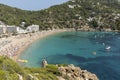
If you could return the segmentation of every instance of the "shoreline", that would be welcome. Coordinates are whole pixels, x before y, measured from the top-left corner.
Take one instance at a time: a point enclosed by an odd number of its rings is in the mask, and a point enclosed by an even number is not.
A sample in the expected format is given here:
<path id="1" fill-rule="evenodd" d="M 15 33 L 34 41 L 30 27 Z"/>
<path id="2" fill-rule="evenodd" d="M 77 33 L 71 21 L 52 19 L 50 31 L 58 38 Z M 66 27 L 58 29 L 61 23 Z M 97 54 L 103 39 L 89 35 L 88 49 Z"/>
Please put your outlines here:
<path id="1" fill-rule="evenodd" d="M 7 56 L 14 60 L 14 61 L 18 61 L 19 58 L 23 51 L 27 48 L 33 43 L 36 41 L 48 36 L 53 35 L 53 34 L 67 31 L 73 31 L 70 29 L 57 29 L 53 30 L 41 31 L 38 32 L 25 34 L 20 34 L 16 36 L 12 36 L 7 38 L 2 38 L 4 39 L 0 40 L 1 45 L 3 42 L 7 42 L 6 43 L 4 46 L 0 47 L 0 53 L 1 51 L 0 55 L 3 56 Z"/>
<path id="2" fill-rule="evenodd" d="M 50 35 L 54 35 L 52 34 L 68 31 L 74 31 L 74 29 L 72 28 L 70 29 L 61 29 L 47 30 L 48 31 L 45 30 L 33 33 L 23 34 L 19 34 L 16 36 L 11 36 L 7 38 L 1 38 L 0 41 L 0 56 L 7 56 L 11 58 L 15 61 L 19 61 L 18 60 L 23 51 L 25 51 L 30 45 L 36 41 L 41 39 Z M 1 44 L 3 43 L 7 43 L 6 44 L 2 46 Z M 80 31 L 82 30 L 77 30 Z"/>
<path id="3" fill-rule="evenodd" d="M 19 59 L 20 56 L 22 54 L 22 52 L 24 52 L 30 45 L 37 41 L 36 41 L 46 37 L 55 34 L 56 33 L 64 32 L 65 30 L 53 30 L 53 31 L 45 31 L 45 34 L 42 35 L 40 34 L 41 35 L 36 38 L 36 39 L 33 40 L 33 41 L 26 45 L 26 46 L 24 46 L 23 48 L 17 52 L 17 55 L 16 56 L 14 56 L 14 60 L 17 61 L 17 59 Z M 39 33 L 40 33 L 40 32 Z M 48 33 L 47 33 L 48 32 Z"/>

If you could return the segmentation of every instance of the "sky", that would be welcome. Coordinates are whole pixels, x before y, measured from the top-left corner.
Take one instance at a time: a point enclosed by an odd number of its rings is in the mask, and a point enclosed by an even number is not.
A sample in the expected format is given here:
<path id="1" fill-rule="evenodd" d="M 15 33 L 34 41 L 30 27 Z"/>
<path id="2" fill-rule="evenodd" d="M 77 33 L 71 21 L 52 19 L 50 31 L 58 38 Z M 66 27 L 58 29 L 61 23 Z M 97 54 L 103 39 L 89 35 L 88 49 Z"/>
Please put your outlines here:
<path id="1" fill-rule="evenodd" d="M 18 8 L 25 10 L 39 10 L 49 8 L 51 6 L 64 3 L 65 2 L 70 1 L 68 0 L 0 0 L 0 4 L 4 4 L 10 6 Z"/>

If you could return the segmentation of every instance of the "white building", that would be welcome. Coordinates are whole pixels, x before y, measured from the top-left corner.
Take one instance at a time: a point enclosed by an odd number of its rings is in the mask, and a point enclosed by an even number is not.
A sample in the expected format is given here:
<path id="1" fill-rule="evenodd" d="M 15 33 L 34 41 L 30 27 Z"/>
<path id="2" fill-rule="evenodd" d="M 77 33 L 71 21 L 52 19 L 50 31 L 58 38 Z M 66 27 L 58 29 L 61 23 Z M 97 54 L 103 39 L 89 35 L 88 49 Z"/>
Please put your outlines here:
<path id="1" fill-rule="evenodd" d="M 72 9 L 76 6 L 73 5 L 69 5 L 67 6 Z"/>
<path id="2" fill-rule="evenodd" d="M 26 30 L 28 31 L 26 32 L 35 32 L 39 31 L 39 25 L 33 25 L 35 24 L 28 26 Z"/>
<path id="3" fill-rule="evenodd" d="M 13 32 L 17 33 L 17 26 L 11 25 L 13 26 L 7 25 L 6 27 L 6 31 L 5 32 L 10 34 L 11 33 L 15 33 Z"/>
<path id="4" fill-rule="evenodd" d="M 5 33 L 9 34 L 14 33 L 25 33 L 25 31 L 19 27 L 12 25 L 14 26 L 6 25 L 0 25 L 0 34 L 5 34 Z M 27 31 L 26 30 L 26 32 L 27 32 Z"/>
<path id="5" fill-rule="evenodd" d="M 0 34 L 5 34 L 5 33 L 9 34 L 16 33 L 24 33 L 35 32 L 39 31 L 39 25 L 31 25 L 29 26 L 25 29 L 23 29 L 17 26 L 11 25 L 13 26 L 9 25 L 0 24 Z"/>
<path id="6" fill-rule="evenodd" d="M 27 30 L 25 29 L 19 28 L 21 27 L 16 27 L 17 34 L 18 33 L 27 33 Z"/>

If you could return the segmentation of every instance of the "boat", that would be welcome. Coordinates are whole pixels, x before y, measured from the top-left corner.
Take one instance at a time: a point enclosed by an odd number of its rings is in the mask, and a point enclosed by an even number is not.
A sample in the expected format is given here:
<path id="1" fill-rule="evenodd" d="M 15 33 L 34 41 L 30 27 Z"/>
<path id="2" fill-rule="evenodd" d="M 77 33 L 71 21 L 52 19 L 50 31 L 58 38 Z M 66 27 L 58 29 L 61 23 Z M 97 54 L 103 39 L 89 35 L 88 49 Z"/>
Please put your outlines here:
<path id="1" fill-rule="evenodd" d="M 96 52 L 93 52 L 93 55 L 96 55 Z"/>
<path id="2" fill-rule="evenodd" d="M 21 62 L 26 63 L 29 61 L 27 60 L 25 60 L 20 59 L 17 61 Z"/>
<path id="3" fill-rule="evenodd" d="M 109 50 L 112 48 L 109 46 L 108 46 L 104 49 Z"/>

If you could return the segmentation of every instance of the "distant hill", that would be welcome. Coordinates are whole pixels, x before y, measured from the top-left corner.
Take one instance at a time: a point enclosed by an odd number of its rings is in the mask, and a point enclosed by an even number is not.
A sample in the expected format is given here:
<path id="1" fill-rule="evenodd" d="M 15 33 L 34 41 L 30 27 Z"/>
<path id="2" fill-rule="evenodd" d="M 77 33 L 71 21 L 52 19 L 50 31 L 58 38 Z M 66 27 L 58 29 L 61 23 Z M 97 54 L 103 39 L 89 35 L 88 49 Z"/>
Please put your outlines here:
<path id="1" fill-rule="evenodd" d="M 15 8 L 1 4 L 0 5 L 0 20 L 6 23 L 7 24 L 12 25 L 16 25 L 20 26 L 20 25 L 22 21 L 26 22 L 26 26 L 32 24 L 36 24 L 40 25 L 40 28 L 43 29 L 61 28 L 71 28 L 76 27 L 80 28 L 85 26 L 87 25 L 91 27 L 91 28 L 100 29 L 106 28 L 110 28 L 114 30 L 120 30 L 120 3 L 117 1 L 119 0 L 71 0 L 67 2 L 60 5 L 56 5 L 44 10 L 36 11 L 28 11 Z"/>

